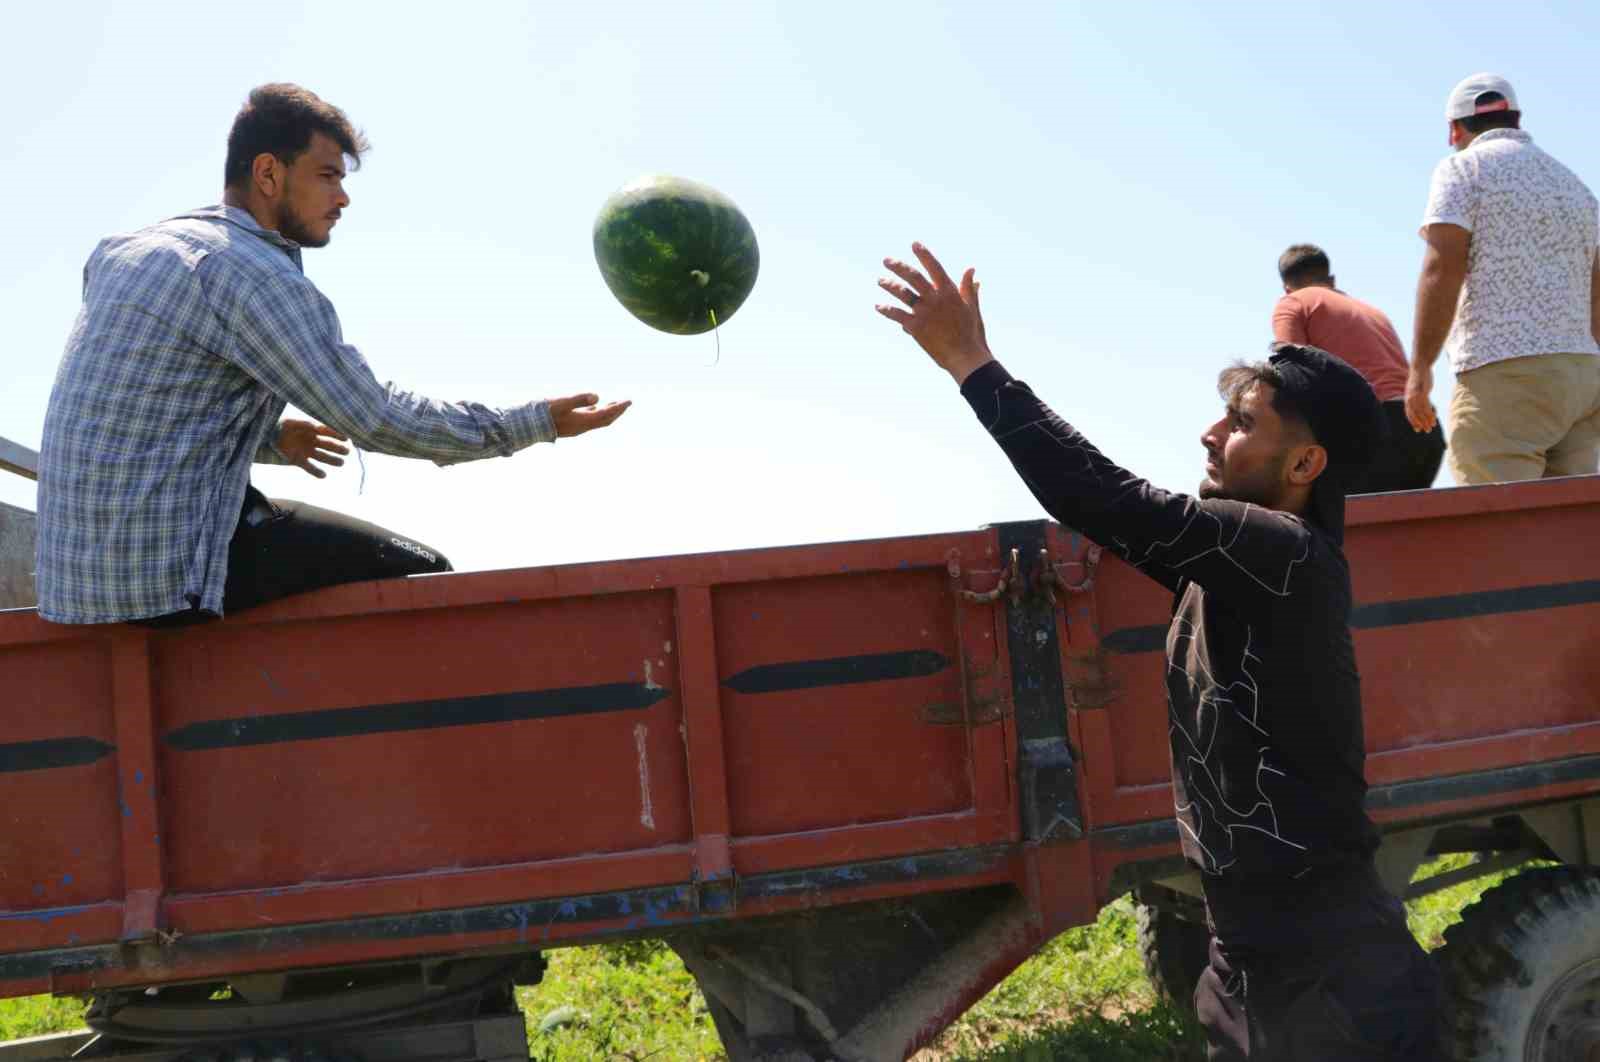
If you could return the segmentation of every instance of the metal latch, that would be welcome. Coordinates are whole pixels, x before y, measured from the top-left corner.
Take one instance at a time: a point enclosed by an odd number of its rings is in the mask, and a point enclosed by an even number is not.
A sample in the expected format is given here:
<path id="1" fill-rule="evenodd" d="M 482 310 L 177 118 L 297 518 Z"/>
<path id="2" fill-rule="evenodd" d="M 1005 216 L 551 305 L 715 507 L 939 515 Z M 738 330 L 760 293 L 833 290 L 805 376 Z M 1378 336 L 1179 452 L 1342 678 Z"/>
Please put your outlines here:
<path id="1" fill-rule="evenodd" d="M 1041 550 L 1035 577 L 1042 591 L 1050 595 L 1059 604 L 1063 604 L 1057 591 L 1069 594 L 1089 592 L 1093 587 L 1098 565 L 1103 551 L 1099 545 L 1091 543 L 1081 560 L 1055 565 L 1050 563 L 1047 550 Z M 1076 581 L 1069 581 L 1062 571 L 1067 568 L 1079 568 L 1081 574 Z"/>
<path id="2" fill-rule="evenodd" d="M 1018 550 L 1014 548 L 1010 552 L 1008 566 L 1001 572 L 999 580 L 992 590 L 980 592 L 966 589 L 962 584 L 962 572 L 958 553 L 952 549 L 947 557 L 947 568 L 953 592 L 962 600 L 980 604 L 987 604 L 996 601 L 1009 589 L 1014 600 L 1021 596 L 1022 582 L 1019 572 L 1020 564 Z"/>

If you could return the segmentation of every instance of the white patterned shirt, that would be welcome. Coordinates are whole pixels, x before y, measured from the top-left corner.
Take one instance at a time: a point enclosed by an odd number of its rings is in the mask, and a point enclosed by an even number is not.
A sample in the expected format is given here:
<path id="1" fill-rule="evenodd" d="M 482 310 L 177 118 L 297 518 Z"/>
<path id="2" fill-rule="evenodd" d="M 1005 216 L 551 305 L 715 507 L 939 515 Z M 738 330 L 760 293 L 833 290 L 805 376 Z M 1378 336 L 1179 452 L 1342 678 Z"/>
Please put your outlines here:
<path id="1" fill-rule="evenodd" d="M 221 615 L 229 543 L 240 515 L 252 461 L 283 462 L 272 449 L 279 417 L 289 401 L 370 450 L 445 464 L 503 454 L 556 437 L 547 403 L 540 401 L 501 410 L 470 402 L 441 402 L 377 381 L 360 351 L 344 342 L 333 306 L 301 272 L 299 247 L 236 207 L 214 206 L 100 242 L 84 268 L 83 304 L 60 364 L 46 415 L 39 471 L 36 576 L 40 616 L 61 623 L 99 623 L 159 616 L 195 607 Z"/>
<path id="2" fill-rule="evenodd" d="M 1471 232 L 1468 271 L 1445 348 L 1457 373 L 1513 358 L 1559 353 L 1600 355 L 1591 327 L 1590 293 L 1597 248 L 1597 199 L 1573 172 L 1534 144 L 1529 134 L 1518 129 L 1491 129 L 1477 136 L 1467 148 L 1439 162 L 1433 174 L 1423 229 L 1433 224 L 1453 224 Z"/>

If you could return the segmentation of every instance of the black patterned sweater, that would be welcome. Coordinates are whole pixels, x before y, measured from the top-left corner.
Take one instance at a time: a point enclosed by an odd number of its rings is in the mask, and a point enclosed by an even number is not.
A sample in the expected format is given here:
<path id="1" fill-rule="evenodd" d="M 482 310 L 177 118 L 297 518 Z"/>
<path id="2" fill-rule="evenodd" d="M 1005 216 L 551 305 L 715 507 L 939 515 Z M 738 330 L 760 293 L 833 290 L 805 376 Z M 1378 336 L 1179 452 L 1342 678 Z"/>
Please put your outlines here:
<path id="1" fill-rule="evenodd" d="M 1340 877 L 1371 880 L 1370 861 L 1378 836 L 1365 812 L 1364 745 L 1359 683 L 1350 631 L 1351 590 L 1347 563 L 1338 540 L 1294 515 L 1232 500 L 1202 499 L 1160 489 L 1113 463 L 995 361 L 969 375 L 961 392 L 1045 510 L 1175 592 L 1166 646 L 1170 746 L 1179 833 L 1186 859 L 1201 871 L 1209 910 L 1219 938 L 1249 948 L 1281 936 L 1280 927 L 1321 907 L 1315 890 Z"/>

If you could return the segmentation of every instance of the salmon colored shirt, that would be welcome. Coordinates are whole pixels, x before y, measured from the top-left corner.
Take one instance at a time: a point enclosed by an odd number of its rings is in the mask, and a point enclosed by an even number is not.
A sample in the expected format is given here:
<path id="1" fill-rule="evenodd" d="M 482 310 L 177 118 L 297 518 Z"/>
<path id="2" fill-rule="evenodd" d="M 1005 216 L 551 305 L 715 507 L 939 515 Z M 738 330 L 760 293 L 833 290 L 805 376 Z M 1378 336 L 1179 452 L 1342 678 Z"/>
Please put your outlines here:
<path id="1" fill-rule="evenodd" d="M 1282 296 L 1273 311 L 1272 326 L 1275 340 L 1317 346 L 1343 359 L 1367 379 L 1380 401 L 1403 400 L 1409 368 L 1402 343 L 1391 321 L 1381 310 L 1335 289 L 1312 285 Z"/>

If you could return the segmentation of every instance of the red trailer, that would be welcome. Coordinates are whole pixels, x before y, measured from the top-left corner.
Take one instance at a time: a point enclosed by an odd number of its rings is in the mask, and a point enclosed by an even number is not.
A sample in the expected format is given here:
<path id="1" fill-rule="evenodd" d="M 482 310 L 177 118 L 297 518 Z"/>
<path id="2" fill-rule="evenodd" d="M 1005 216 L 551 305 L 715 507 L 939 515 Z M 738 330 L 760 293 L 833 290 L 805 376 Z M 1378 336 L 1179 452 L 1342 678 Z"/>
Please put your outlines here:
<path id="1" fill-rule="evenodd" d="M 93 993 L 93 1033 L 14 1048 L 7 1062 L 72 1054 L 172 1058 L 203 1045 L 268 1034 L 370 1059 L 527 1057 L 509 986 L 538 978 L 543 950 L 630 934 L 665 937 L 699 979 L 730 1055 L 888 1060 L 915 1050 L 1060 930 L 1089 922 L 1109 899 L 1138 889 L 1158 971 L 1173 986 L 1192 974 L 1196 884 L 1179 857 L 1171 811 L 1162 654 L 1166 593 L 1065 528 L 1034 521 L 945 535 L 429 577 L 335 587 L 184 631 L 53 626 L 24 609 L 0 614 L 0 995 Z M 1431 853 L 1476 851 L 1475 874 L 1541 857 L 1558 865 L 1513 877 L 1470 912 L 1444 951 L 1459 1058 L 1556 1058 L 1600 1049 L 1600 1022 L 1588 1013 L 1600 976 L 1600 658 L 1599 477 L 1353 499 L 1348 536 L 1365 698 L 1371 811 L 1387 833 L 1379 861 L 1391 887 L 1414 894 L 1461 879 L 1406 884 Z"/>

